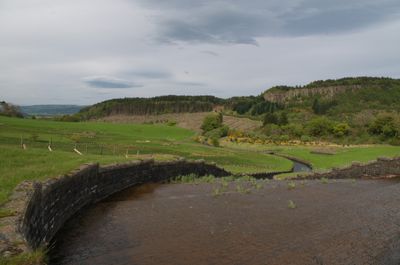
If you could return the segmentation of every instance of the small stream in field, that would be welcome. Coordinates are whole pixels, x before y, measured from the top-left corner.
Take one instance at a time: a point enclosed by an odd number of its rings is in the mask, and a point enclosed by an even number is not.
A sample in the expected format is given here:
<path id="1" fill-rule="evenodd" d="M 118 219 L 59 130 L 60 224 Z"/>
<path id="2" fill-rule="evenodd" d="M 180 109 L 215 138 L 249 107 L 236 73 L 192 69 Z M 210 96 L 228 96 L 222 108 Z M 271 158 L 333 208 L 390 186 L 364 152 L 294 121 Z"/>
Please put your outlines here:
<path id="1" fill-rule="evenodd" d="M 312 167 L 311 167 L 307 164 L 297 161 L 290 159 L 293 163 L 293 172 L 310 172 L 312 171 Z"/>

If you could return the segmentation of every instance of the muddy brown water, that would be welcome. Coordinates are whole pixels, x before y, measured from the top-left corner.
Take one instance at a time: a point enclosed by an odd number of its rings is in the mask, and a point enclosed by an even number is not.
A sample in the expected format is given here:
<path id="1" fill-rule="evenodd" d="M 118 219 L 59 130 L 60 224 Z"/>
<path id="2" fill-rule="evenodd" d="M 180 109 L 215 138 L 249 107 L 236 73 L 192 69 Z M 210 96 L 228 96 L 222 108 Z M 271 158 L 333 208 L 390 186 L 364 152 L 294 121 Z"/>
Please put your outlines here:
<path id="1" fill-rule="evenodd" d="M 169 264 L 173 265 L 222 264 L 342 264 L 400 264 L 400 183 L 392 180 L 338 180 L 325 184 L 319 181 L 296 182 L 295 189 L 289 189 L 286 182 L 273 181 L 265 182 L 262 188 L 254 189 L 248 194 L 237 192 L 232 183 L 228 188 L 228 192 L 219 196 L 213 196 L 213 189 L 218 184 L 153 184 L 129 189 L 115 195 L 102 202 L 83 211 L 68 222 L 57 236 L 50 254 L 51 260 L 50 264 L 64 265 L 71 264 L 94 265 Z M 290 199 L 297 206 L 293 210 L 287 206 Z"/>

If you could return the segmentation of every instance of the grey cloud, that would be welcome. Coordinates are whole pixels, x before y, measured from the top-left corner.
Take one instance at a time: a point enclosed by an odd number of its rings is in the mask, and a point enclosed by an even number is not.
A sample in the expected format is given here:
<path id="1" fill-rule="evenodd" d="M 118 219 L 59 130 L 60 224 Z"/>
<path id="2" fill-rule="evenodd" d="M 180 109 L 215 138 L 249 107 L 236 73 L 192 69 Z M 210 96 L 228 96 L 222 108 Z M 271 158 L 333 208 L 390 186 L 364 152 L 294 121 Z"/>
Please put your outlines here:
<path id="1" fill-rule="evenodd" d="M 175 82 L 175 84 L 185 86 L 191 86 L 202 87 L 208 85 L 206 84 L 201 82 L 187 81 L 179 81 Z"/>
<path id="2" fill-rule="evenodd" d="M 264 1 L 224 0 L 216 2 L 212 0 L 189 1 L 183 0 L 168 1 L 158 0 L 138 0 L 148 8 L 164 8 L 165 12 L 158 17 L 158 40 L 171 43 L 179 41 L 195 43 L 216 43 L 257 44 L 256 38 L 270 36 L 299 36 L 321 34 L 330 34 L 363 28 L 384 21 L 396 18 L 400 12 L 400 1 L 392 0 L 373 1 L 369 0 L 341 0 L 331 1 L 311 0 L 283 2 L 274 0 Z"/>
<path id="3" fill-rule="evenodd" d="M 216 52 L 207 50 L 203 50 L 203 51 L 200 52 L 206 54 L 216 57 L 217 57 L 220 55 Z"/>
<path id="4" fill-rule="evenodd" d="M 137 71 L 133 71 L 126 74 L 144 78 L 147 79 L 169 79 L 174 76 L 173 75 L 173 74 L 167 71 L 157 70 L 141 70 Z"/>
<path id="5" fill-rule="evenodd" d="M 108 88 L 112 89 L 112 88 L 116 89 L 120 88 L 125 88 L 142 87 L 142 85 L 126 80 L 111 77 L 99 76 L 95 76 L 93 77 L 87 77 L 83 79 L 84 82 L 90 86 L 96 88 Z"/>

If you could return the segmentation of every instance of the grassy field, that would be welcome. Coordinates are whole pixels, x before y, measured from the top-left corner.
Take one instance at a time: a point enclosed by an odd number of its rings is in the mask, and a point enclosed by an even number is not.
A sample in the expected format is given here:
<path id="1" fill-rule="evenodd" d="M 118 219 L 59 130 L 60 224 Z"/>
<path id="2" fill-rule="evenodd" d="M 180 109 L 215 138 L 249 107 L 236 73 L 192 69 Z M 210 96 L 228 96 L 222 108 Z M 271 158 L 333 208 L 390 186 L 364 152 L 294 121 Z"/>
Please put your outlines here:
<path id="1" fill-rule="evenodd" d="M 285 154 L 291 156 L 296 157 L 312 163 L 314 169 L 319 170 L 324 170 L 335 167 L 342 167 L 346 166 L 351 165 L 352 162 L 369 162 L 375 160 L 379 157 L 391 157 L 400 156 L 400 146 L 379 146 L 365 146 L 355 147 L 337 148 L 334 154 L 318 154 L 312 153 L 313 149 L 311 148 L 300 148 L 296 147 L 286 148 L 276 148 L 277 153 Z"/>
<path id="2" fill-rule="evenodd" d="M 354 161 L 367 162 L 382 156 L 391 157 L 400 155 L 400 147 L 384 146 L 331 147 L 327 148 L 318 147 L 235 144 L 224 143 L 223 147 L 218 148 L 197 143 L 192 140 L 195 132 L 177 127 L 164 125 L 124 124 L 119 124 L 95 122 L 71 123 L 40 120 L 31 120 L 0 117 L 0 204 L 6 201 L 10 193 L 17 184 L 24 180 L 43 179 L 66 173 L 84 163 L 95 162 L 106 164 L 149 158 L 162 159 L 173 159 L 179 157 L 183 157 L 191 159 L 203 159 L 209 162 L 213 162 L 229 171 L 236 173 L 247 173 L 285 171 L 291 169 L 292 163 L 286 159 L 266 154 L 266 150 L 299 158 L 311 163 L 316 170 L 320 170 L 349 165 Z M 328 150 L 331 154 L 312 153 L 320 148 Z M 72 151 L 75 146 L 83 153 L 82 157 Z M 51 138 L 53 153 L 46 149 Z M 28 149 L 22 150 L 20 143 L 22 138 Z"/>
<path id="3" fill-rule="evenodd" d="M 312 147 L 308 146 L 284 146 L 268 145 L 246 144 L 240 144 L 224 143 L 225 148 L 240 150 L 252 150 L 256 152 L 275 152 L 275 153 L 297 158 L 308 162 L 312 165 L 314 170 L 324 170 L 336 167 L 342 167 L 350 165 L 354 162 L 369 162 L 375 160 L 379 157 L 391 157 L 400 156 L 400 146 L 378 145 L 341 147 L 339 146 Z"/>
<path id="4" fill-rule="evenodd" d="M 6 201 L 10 193 L 17 184 L 24 180 L 43 179 L 66 173 L 84 163 L 95 162 L 102 164 L 108 164 L 116 162 L 122 162 L 153 157 L 157 159 L 173 159 L 177 157 L 183 157 L 191 159 L 203 159 L 210 162 L 214 162 L 218 165 L 234 173 L 249 173 L 287 170 L 291 168 L 292 163 L 285 159 L 265 154 L 260 154 L 252 151 L 218 148 L 195 143 L 192 139 L 195 133 L 185 129 L 163 125 L 123 124 L 99 123 L 90 122 L 80 123 L 71 123 L 40 120 L 31 120 L 0 117 L 0 204 Z M 73 152 L 75 145 L 84 154 L 81 156 Z M 24 150 L 20 147 L 21 136 L 28 149 Z M 47 148 L 50 138 L 52 142 L 52 147 L 54 151 L 50 152 Z M 78 143 L 74 143 L 76 139 L 80 139 Z M 128 150 L 128 158 L 125 157 Z"/>

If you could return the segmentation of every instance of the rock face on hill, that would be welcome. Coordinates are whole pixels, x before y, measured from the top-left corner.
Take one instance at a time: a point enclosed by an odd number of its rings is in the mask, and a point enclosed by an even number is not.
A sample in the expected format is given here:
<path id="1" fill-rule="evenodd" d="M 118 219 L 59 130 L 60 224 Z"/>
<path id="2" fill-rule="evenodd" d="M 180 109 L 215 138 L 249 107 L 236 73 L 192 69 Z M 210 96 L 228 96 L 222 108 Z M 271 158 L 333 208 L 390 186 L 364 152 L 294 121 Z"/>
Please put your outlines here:
<path id="1" fill-rule="evenodd" d="M 284 104 L 293 99 L 304 97 L 309 97 L 320 96 L 326 99 L 331 99 L 338 94 L 348 91 L 355 92 L 363 87 L 360 85 L 349 85 L 347 86 L 329 86 L 325 87 L 305 88 L 297 88 L 277 90 L 271 91 L 267 91 L 264 95 L 265 100 L 275 103 Z"/>

